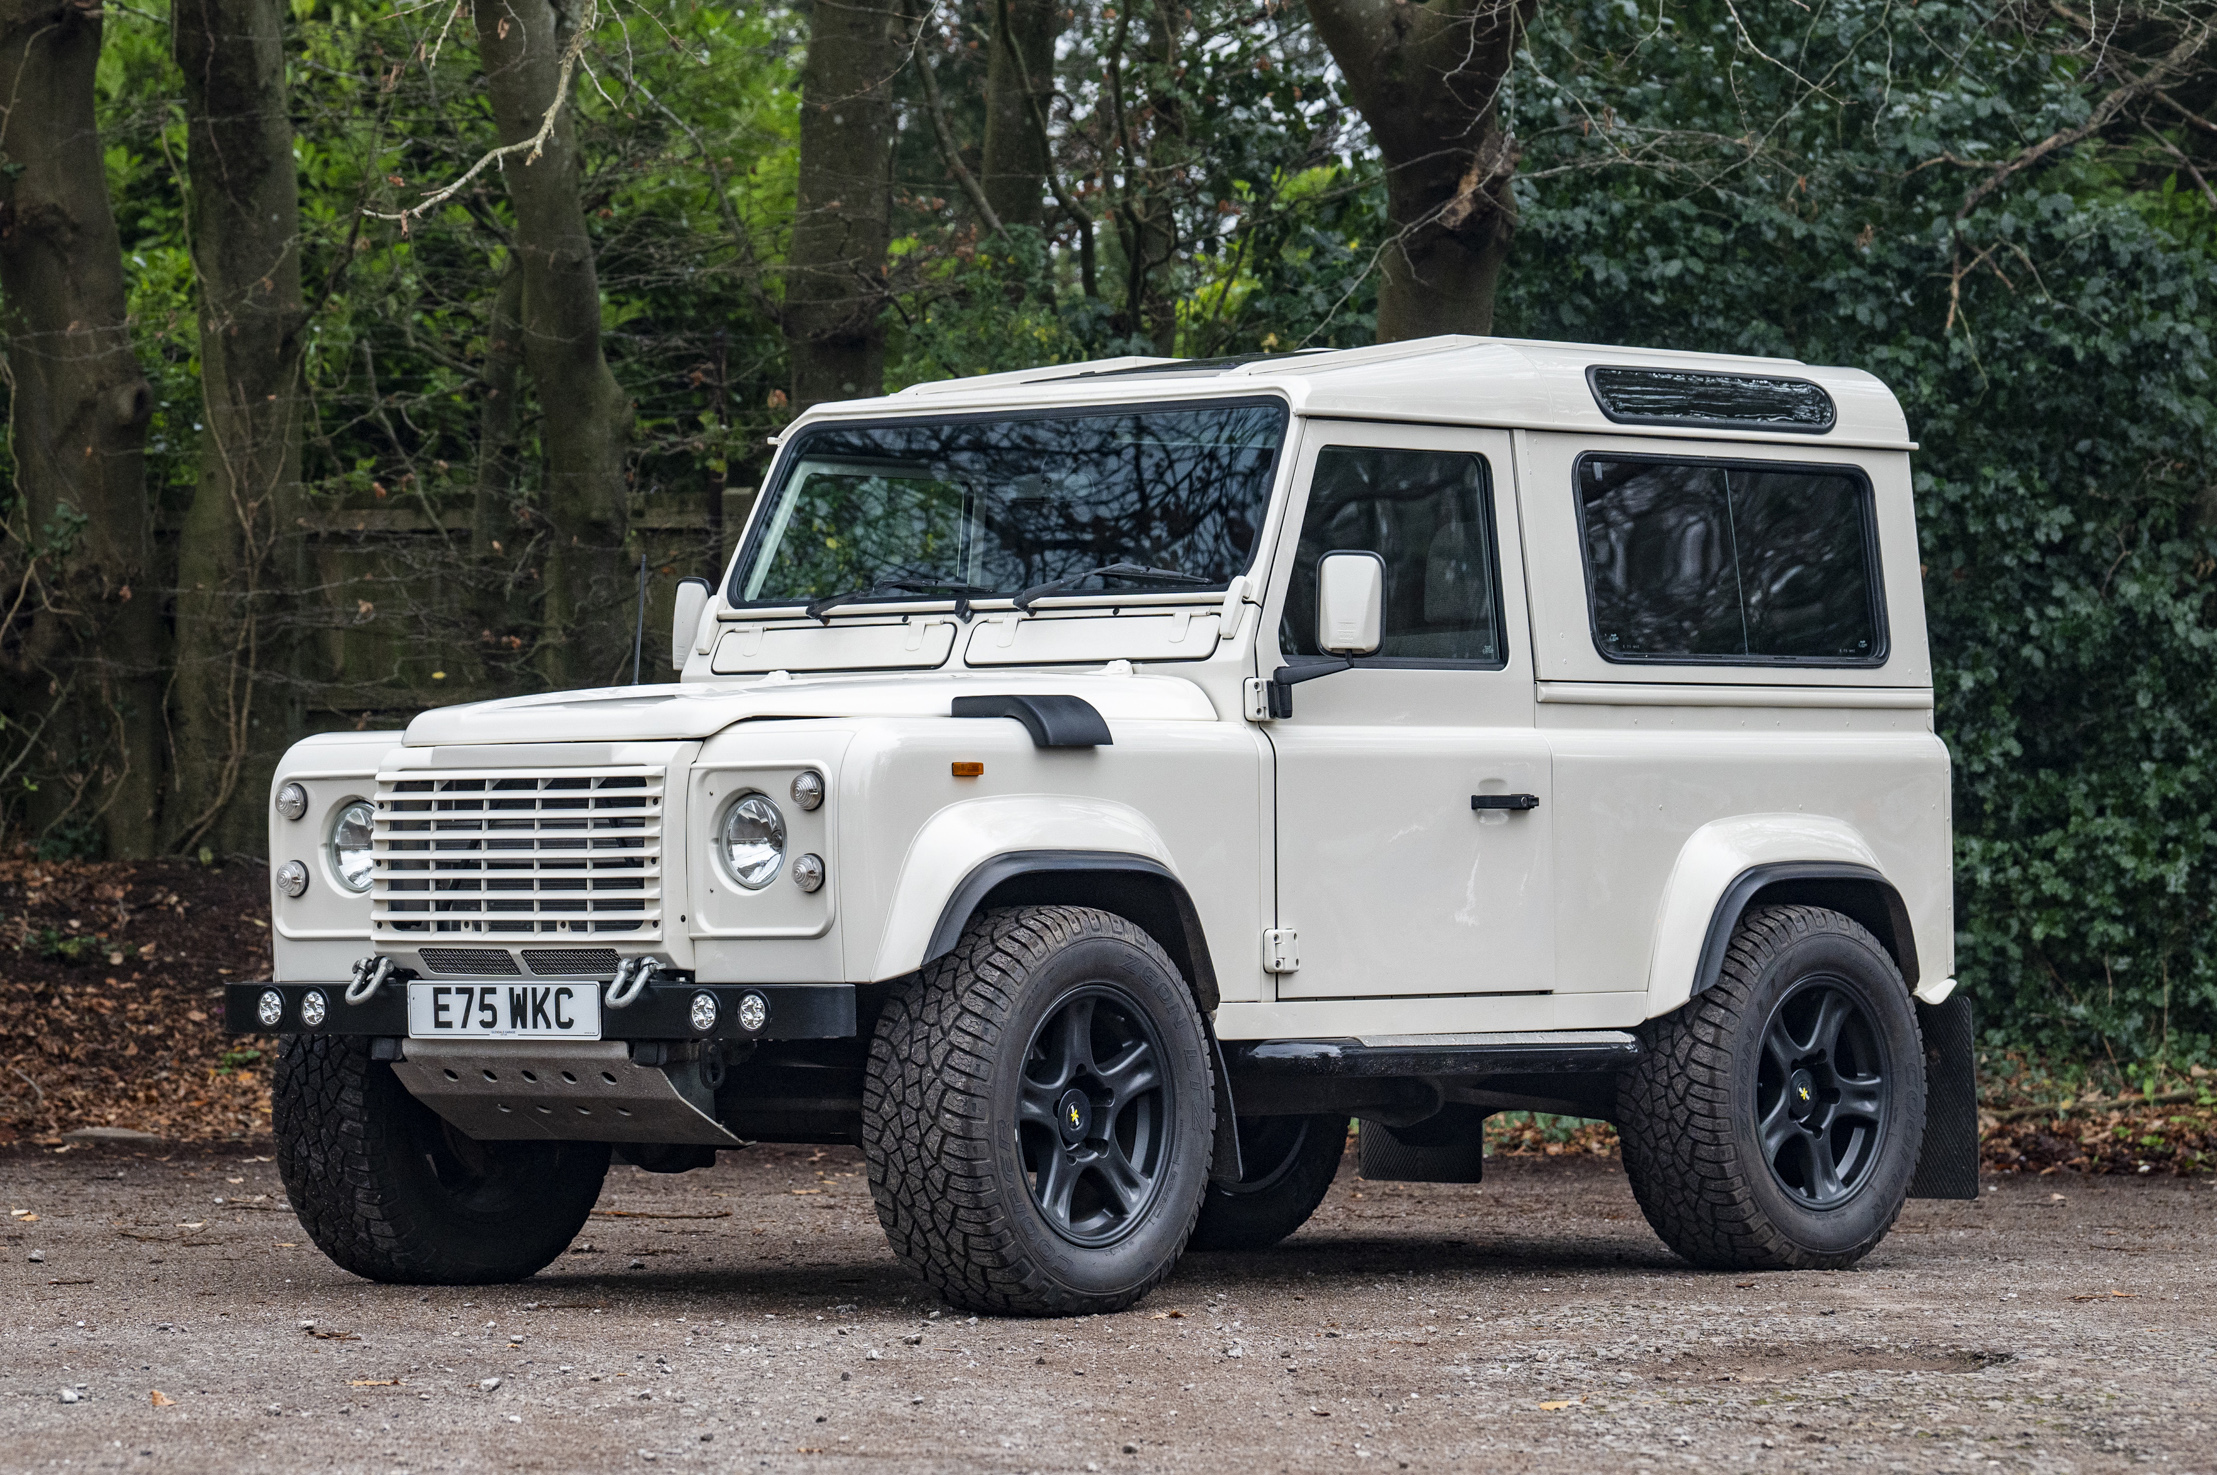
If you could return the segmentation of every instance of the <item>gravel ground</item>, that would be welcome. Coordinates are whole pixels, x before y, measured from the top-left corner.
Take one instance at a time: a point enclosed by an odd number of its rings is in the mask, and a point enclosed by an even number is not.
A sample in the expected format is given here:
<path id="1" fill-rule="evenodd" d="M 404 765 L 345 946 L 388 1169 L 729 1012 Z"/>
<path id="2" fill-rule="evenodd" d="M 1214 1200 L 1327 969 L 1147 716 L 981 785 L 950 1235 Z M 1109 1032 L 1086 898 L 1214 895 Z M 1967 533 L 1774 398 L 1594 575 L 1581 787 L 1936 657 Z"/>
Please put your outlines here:
<path id="1" fill-rule="evenodd" d="M 2177 1178 L 2003 1177 L 1975 1203 L 1912 1202 L 1894 1234 L 1856 1272 L 1733 1276 L 1688 1271 L 1653 1239 L 1612 1162 L 1496 1159 L 1483 1186 L 1364 1184 L 1348 1164 L 1316 1220 L 1271 1254 L 1190 1256 L 1170 1283 L 1126 1315 L 1051 1321 L 978 1321 L 942 1311 L 888 1255 L 852 1151 L 762 1148 L 683 1177 L 613 1169 L 597 1215 L 571 1252 L 529 1284 L 466 1290 L 379 1287 L 345 1276 L 305 1243 L 266 1155 L 80 1147 L 1 1150 L 0 1468 L 29 1469 L 558 1469 L 1140 1471 L 1833 1469 L 2217 1470 L 2217 1297 L 2210 1288 L 2217 1182 Z"/>

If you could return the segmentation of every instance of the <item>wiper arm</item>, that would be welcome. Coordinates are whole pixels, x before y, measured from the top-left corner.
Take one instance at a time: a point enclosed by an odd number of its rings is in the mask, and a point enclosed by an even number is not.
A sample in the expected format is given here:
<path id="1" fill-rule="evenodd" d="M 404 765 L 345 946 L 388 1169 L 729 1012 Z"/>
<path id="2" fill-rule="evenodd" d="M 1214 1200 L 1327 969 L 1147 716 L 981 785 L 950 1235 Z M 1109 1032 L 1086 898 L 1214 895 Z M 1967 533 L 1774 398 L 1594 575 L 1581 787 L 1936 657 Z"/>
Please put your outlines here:
<path id="1" fill-rule="evenodd" d="M 1206 585 L 1216 581 L 1200 576 L 1126 562 L 1119 562 L 1066 576 L 1061 579 L 1027 588 L 1015 596 L 1013 602 L 1017 608 L 1027 611 L 1038 598 L 1068 592 L 1078 584 L 1091 577 L 1114 577 L 1136 582 L 1190 585 Z"/>
<path id="2" fill-rule="evenodd" d="M 968 596 L 994 594 L 990 588 L 960 582 L 902 579 L 882 581 L 866 587 L 822 597 L 809 603 L 804 609 L 805 616 L 827 623 L 829 614 L 840 606 L 863 601 L 875 595 L 890 591 L 906 593 L 945 593 L 954 595 L 958 615 L 965 619 L 969 617 Z"/>

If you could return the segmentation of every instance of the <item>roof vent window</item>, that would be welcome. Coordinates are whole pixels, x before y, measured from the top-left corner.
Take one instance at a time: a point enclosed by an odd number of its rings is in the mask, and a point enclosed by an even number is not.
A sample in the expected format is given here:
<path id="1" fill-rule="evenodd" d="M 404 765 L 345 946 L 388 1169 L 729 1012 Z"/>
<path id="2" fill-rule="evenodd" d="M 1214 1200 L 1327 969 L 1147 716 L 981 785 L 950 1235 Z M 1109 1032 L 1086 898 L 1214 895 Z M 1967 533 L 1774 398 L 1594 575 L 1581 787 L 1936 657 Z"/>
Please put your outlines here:
<path id="1" fill-rule="evenodd" d="M 1597 405 L 1610 421 L 1623 424 L 1764 429 L 1819 434 L 1832 430 L 1836 413 L 1832 399 L 1821 386 L 1805 380 L 1673 369 L 1591 366 L 1586 374 Z"/>

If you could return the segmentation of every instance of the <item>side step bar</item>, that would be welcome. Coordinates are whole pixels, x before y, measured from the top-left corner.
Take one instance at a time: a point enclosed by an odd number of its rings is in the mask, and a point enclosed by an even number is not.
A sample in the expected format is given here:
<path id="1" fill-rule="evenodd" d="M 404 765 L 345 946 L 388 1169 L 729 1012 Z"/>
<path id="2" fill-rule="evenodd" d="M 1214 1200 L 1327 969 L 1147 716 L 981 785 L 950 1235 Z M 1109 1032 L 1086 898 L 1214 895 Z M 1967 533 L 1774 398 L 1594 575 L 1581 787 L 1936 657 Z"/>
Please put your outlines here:
<path id="1" fill-rule="evenodd" d="M 1639 1061 L 1644 1049 L 1633 1033 L 1618 1031 L 1554 1031 L 1536 1032 L 1374 1036 L 1305 1040 L 1225 1041 L 1228 1067 L 1236 1075 L 1355 1078 L 1469 1076 L 1518 1074 L 1612 1073 Z"/>

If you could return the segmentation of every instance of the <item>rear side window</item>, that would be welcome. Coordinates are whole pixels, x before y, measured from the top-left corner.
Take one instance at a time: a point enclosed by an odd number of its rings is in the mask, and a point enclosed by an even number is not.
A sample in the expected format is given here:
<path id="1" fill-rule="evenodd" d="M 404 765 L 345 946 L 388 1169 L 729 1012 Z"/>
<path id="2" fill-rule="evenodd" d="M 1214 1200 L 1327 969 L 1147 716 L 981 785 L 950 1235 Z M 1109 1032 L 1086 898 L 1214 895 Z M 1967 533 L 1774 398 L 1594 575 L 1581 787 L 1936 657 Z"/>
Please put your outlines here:
<path id="1" fill-rule="evenodd" d="M 1489 472 L 1485 459 L 1472 453 L 1333 446 L 1320 449 L 1315 466 L 1280 634 L 1281 651 L 1290 656 L 1316 656 L 1316 568 L 1322 553 L 1341 550 L 1374 551 L 1385 563 L 1385 608 L 1380 649 L 1365 664 L 1500 666 L 1504 658 Z"/>
<path id="2" fill-rule="evenodd" d="M 1871 494 L 1867 480 L 1853 469 L 1588 455 L 1577 464 L 1578 498 L 1595 643 L 1608 661 L 1852 666 L 1880 664 L 1886 652 Z"/>

